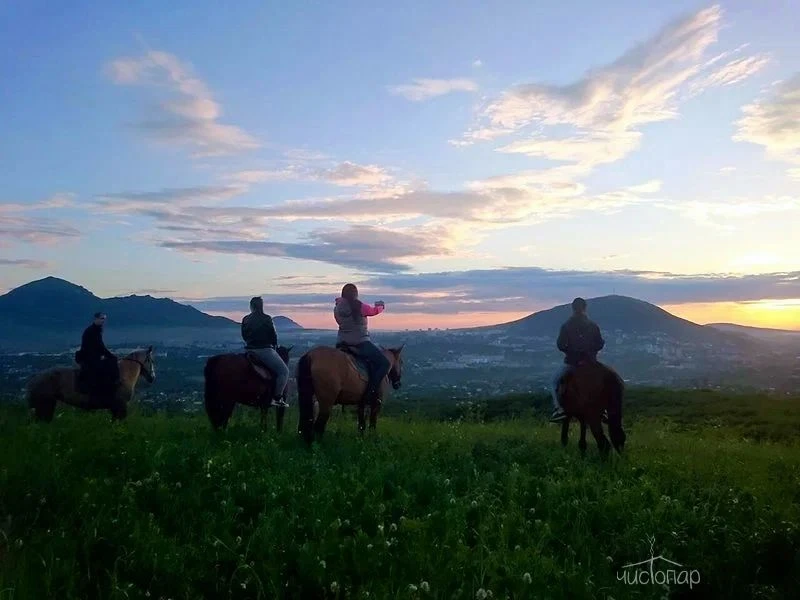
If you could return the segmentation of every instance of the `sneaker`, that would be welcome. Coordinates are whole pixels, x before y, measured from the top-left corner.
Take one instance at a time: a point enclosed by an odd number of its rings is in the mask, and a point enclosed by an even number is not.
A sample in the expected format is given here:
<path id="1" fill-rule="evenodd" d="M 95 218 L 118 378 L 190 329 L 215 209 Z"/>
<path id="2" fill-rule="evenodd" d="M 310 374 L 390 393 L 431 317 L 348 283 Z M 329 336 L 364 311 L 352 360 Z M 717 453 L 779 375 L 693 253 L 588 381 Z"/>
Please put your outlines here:
<path id="1" fill-rule="evenodd" d="M 289 406 L 287 402 L 282 398 L 276 398 L 278 399 L 273 399 L 271 403 L 271 406 L 288 408 L 287 407 Z"/>
<path id="2" fill-rule="evenodd" d="M 607 410 L 604 409 L 601 414 L 601 419 L 603 423 L 608 424 L 608 417 Z"/>
<path id="3" fill-rule="evenodd" d="M 557 409 L 553 411 L 553 412 L 550 418 L 550 422 L 560 422 L 566 419 L 566 415 L 562 409 Z"/>

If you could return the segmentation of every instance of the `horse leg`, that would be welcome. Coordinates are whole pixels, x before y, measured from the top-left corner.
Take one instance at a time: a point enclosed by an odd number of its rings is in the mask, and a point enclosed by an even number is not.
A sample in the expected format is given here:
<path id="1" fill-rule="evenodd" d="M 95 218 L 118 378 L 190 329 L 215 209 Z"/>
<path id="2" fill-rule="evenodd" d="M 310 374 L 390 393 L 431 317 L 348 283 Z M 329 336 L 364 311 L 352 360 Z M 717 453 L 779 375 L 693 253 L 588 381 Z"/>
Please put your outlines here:
<path id="1" fill-rule="evenodd" d="M 357 411 L 358 415 L 358 425 L 359 433 L 363 436 L 365 429 L 365 404 L 363 400 L 359 402 Z"/>
<path id="2" fill-rule="evenodd" d="M 567 416 L 562 423 L 561 436 L 561 443 L 563 447 L 566 447 L 568 442 L 569 425 L 571 417 Z"/>
<path id="3" fill-rule="evenodd" d="M 281 406 L 276 409 L 276 427 L 278 434 L 282 431 L 285 414 L 286 408 Z"/>
<path id="4" fill-rule="evenodd" d="M 267 427 L 267 422 L 268 416 L 269 406 L 262 403 L 260 409 L 260 423 L 261 431 L 264 432 Z"/>
<path id="5" fill-rule="evenodd" d="M 581 419 L 580 421 L 581 431 L 579 443 L 579 449 L 582 456 L 584 456 L 587 448 L 586 435 L 587 428 L 585 420 Z"/>
<path id="6" fill-rule="evenodd" d="M 370 408 L 370 422 L 369 424 L 370 430 L 376 430 L 377 418 L 381 408 L 381 405 L 378 401 L 375 405 Z"/>
<path id="7" fill-rule="evenodd" d="M 321 410 L 313 426 L 315 437 L 317 441 L 321 441 L 328 421 L 330 416 L 330 409 Z"/>
<path id="8" fill-rule="evenodd" d="M 127 417 L 127 403 L 121 398 L 121 394 L 117 391 L 111 396 L 110 401 L 109 409 L 112 417 L 112 421 L 123 420 Z"/>
<path id="9" fill-rule="evenodd" d="M 610 448 L 610 443 L 606 437 L 602 427 L 600 414 L 599 414 L 591 419 L 589 425 L 594 436 L 597 442 L 600 453 L 603 458 L 607 458 Z"/>

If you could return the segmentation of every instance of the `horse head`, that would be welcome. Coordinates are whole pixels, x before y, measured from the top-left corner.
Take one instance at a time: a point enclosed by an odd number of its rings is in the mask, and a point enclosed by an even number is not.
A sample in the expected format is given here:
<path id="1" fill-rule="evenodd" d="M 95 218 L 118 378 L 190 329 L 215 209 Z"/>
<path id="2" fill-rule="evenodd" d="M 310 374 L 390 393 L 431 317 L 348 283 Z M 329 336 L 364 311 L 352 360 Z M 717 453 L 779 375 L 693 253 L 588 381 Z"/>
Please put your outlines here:
<path id="1" fill-rule="evenodd" d="M 401 380 L 402 376 L 403 362 L 402 351 L 405 345 L 405 342 L 398 348 L 389 348 L 388 351 L 390 355 L 390 359 L 391 367 L 388 376 L 394 390 L 396 390 L 400 388 L 402 384 Z"/>
<path id="2" fill-rule="evenodd" d="M 124 357 L 124 360 L 135 362 L 140 366 L 142 375 L 149 383 L 153 383 L 155 379 L 155 362 L 153 356 L 153 346 L 151 345 L 145 350 L 137 350 Z"/>
<path id="3" fill-rule="evenodd" d="M 292 349 L 293 349 L 293 345 L 288 347 L 282 346 L 277 346 L 277 351 L 279 355 L 286 365 L 288 366 L 289 362 L 289 355 Z"/>

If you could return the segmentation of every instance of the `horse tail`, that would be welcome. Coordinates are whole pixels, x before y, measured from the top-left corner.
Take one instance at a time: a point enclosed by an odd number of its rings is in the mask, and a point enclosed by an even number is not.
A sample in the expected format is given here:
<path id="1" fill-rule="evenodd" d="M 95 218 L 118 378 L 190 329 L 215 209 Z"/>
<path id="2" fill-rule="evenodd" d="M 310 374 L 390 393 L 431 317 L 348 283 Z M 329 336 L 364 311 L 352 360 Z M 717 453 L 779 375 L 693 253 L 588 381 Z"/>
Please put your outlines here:
<path id="1" fill-rule="evenodd" d="M 625 443 L 626 435 L 622 426 L 622 403 L 625 387 L 624 381 L 615 371 L 609 370 L 607 381 L 610 392 L 608 396 L 608 417 L 609 433 L 612 443 L 617 450 L 621 451 Z"/>
<path id="2" fill-rule="evenodd" d="M 312 440 L 313 410 L 314 389 L 313 378 L 311 370 L 311 358 L 308 352 L 298 360 L 296 379 L 297 383 L 299 416 L 298 432 L 303 435 L 306 442 L 310 444 Z"/>
<path id="3" fill-rule="evenodd" d="M 57 373 L 51 370 L 33 376 L 28 382 L 26 389 L 26 400 L 28 407 L 34 411 L 35 418 L 40 421 L 48 422 L 52 421 L 54 415 L 57 399 L 56 381 Z"/>
<path id="4" fill-rule="evenodd" d="M 214 429 L 218 429 L 224 425 L 227 420 L 224 409 L 222 396 L 219 392 L 216 374 L 216 367 L 219 361 L 220 356 L 212 356 L 206 362 L 204 369 L 204 402 L 207 415 L 211 424 Z"/>

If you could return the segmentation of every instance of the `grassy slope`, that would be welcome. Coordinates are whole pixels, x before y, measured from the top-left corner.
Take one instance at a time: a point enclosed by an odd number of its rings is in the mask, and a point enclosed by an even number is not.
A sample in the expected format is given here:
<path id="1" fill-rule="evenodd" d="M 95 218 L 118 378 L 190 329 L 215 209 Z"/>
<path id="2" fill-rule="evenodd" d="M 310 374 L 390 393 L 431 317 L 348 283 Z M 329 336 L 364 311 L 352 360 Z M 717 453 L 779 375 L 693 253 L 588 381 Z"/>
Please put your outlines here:
<path id="1" fill-rule="evenodd" d="M 109 427 L 107 415 L 65 413 L 49 426 L 29 425 L 20 410 L 0 409 L 0 598 L 248 598 L 299 597 L 444 598 L 475 598 L 490 590 L 495 598 L 661 598 L 666 590 L 656 585 L 628 586 L 616 579 L 620 566 L 650 558 L 649 536 L 655 537 L 655 552 L 700 572 L 699 586 L 672 586 L 674 596 L 787 598 L 800 591 L 800 433 L 800 401 L 766 405 L 762 399 L 706 399 L 707 410 L 716 415 L 710 429 L 691 415 L 696 408 L 687 396 L 647 392 L 653 396 L 632 412 L 626 457 L 601 464 L 592 437 L 586 460 L 576 450 L 577 426 L 566 451 L 558 446 L 558 428 L 530 419 L 488 423 L 445 423 L 396 417 L 380 420 L 378 435 L 357 440 L 351 414 L 334 418 L 321 448 L 307 453 L 292 433 L 296 417 L 291 414 L 284 435 L 261 434 L 250 413 L 243 414 L 224 435 L 212 434 L 203 416 L 134 415 L 124 425 Z M 759 422 L 754 442 L 747 426 Z"/>

